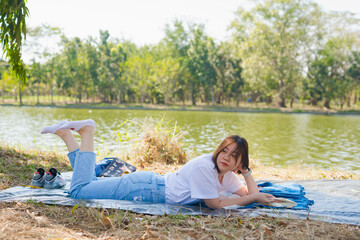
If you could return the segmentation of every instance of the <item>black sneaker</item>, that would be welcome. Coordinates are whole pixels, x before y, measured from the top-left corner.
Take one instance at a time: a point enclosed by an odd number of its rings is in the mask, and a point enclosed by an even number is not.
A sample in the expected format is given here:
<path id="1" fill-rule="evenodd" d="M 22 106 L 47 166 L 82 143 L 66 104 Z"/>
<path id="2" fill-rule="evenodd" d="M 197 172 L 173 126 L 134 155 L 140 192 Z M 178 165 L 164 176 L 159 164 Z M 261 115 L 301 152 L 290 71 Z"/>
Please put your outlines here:
<path id="1" fill-rule="evenodd" d="M 44 188 L 51 189 L 55 189 L 60 188 L 66 185 L 66 181 L 62 178 L 60 173 L 54 168 L 52 168 L 46 173 L 45 178 L 45 182 L 43 186 Z"/>
<path id="2" fill-rule="evenodd" d="M 36 172 L 34 172 L 33 178 L 31 184 L 31 186 L 39 187 L 43 187 L 45 182 L 45 170 L 42 168 L 38 168 Z"/>

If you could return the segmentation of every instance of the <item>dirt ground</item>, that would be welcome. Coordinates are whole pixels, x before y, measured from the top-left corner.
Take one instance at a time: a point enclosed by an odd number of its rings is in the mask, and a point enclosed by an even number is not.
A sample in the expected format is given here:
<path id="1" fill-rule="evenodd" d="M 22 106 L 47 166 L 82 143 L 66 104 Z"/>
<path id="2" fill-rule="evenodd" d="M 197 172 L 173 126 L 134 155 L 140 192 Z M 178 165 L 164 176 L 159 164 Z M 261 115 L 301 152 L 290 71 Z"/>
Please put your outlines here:
<path id="1" fill-rule="evenodd" d="M 223 218 L 219 217 L 191 216 L 182 215 L 172 216 L 154 216 L 132 213 L 120 210 L 109 210 L 79 207 L 75 209 L 64 206 L 52 206 L 34 202 L 18 203 L 0 203 L 0 239 L 355 239 L 360 239 L 360 227 L 344 224 L 332 224 L 320 221 L 304 220 L 296 220 L 267 217 L 245 218 L 233 217 Z"/>

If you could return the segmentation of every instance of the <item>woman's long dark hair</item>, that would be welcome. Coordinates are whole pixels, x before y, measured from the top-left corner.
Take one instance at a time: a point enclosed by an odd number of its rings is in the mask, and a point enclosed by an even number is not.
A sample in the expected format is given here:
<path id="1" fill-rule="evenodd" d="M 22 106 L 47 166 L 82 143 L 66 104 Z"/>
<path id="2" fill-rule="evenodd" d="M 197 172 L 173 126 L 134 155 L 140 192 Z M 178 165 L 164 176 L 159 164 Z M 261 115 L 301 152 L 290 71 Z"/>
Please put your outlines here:
<path id="1" fill-rule="evenodd" d="M 212 159 L 215 165 L 216 171 L 220 172 L 219 168 L 217 164 L 217 158 L 220 153 L 224 148 L 233 143 L 236 143 L 236 147 L 234 151 L 236 155 L 235 154 L 235 158 L 238 166 L 239 162 L 241 167 L 242 165 L 242 168 L 249 168 L 248 144 L 246 140 L 246 139 L 241 137 L 237 135 L 231 135 L 227 137 L 226 137 L 217 148 L 213 154 L 213 155 Z M 239 170 L 236 172 L 241 173 Z"/>

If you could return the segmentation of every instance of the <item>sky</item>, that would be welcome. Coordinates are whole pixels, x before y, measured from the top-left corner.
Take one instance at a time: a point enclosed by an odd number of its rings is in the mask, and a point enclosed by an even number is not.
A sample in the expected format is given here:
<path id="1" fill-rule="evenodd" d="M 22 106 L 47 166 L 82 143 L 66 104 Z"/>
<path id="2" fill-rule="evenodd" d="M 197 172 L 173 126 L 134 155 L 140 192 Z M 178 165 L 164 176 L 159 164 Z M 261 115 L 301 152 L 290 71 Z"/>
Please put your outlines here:
<path id="1" fill-rule="evenodd" d="M 111 37 L 122 39 L 129 40 L 140 46 L 146 44 L 156 44 L 165 36 L 164 31 L 166 24 L 171 24 L 175 19 L 179 19 L 185 22 L 192 22 L 204 24 L 206 33 L 218 41 L 226 40 L 229 36 L 227 29 L 229 25 L 234 18 L 234 11 L 240 7 L 249 8 L 250 5 L 248 0 L 28 0 L 27 5 L 29 9 L 30 15 L 27 21 L 27 26 L 34 27 L 44 24 L 54 27 L 59 27 L 65 34 L 68 38 L 77 37 L 84 39 L 90 36 L 99 37 L 99 30 L 108 30 Z M 350 11 L 356 13 L 360 19 L 360 0 L 314 0 L 326 11 Z"/>
<path id="2" fill-rule="evenodd" d="M 130 40 L 138 45 L 157 43 L 164 37 L 164 29 L 166 24 L 170 24 L 176 19 L 180 19 L 186 22 L 190 21 L 205 24 L 206 31 L 209 35 L 218 40 L 225 40 L 229 35 L 226 30 L 228 26 L 234 18 L 234 12 L 239 6 L 248 7 L 250 1 L 242 0 L 28 0 L 28 7 L 30 12 L 30 16 L 27 21 L 28 26 L 39 26 L 43 24 L 61 28 L 67 37 L 75 37 L 86 38 L 89 36 L 99 36 L 99 30 L 108 30 L 111 36 Z M 315 0 L 324 10 L 351 11 L 355 13 L 360 17 L 360 0 Z"/>

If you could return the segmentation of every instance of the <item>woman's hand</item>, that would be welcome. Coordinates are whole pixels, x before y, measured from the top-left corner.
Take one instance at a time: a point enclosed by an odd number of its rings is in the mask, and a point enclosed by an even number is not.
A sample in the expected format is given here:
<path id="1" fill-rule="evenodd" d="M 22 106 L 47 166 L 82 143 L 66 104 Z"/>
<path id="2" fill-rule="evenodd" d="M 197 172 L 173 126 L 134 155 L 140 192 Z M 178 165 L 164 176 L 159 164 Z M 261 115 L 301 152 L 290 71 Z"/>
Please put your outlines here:
<path id="1" fill-rule="evenodd" d="M 256 195 L 256 202 L 264 204 L 267 204 L 275 201 L 276 199 L 273 195 L 265 193 L 256 193 L 253 195 Z"/>
<path id="2" fill-rule="evenodd" d="M 249 170 L 249 168 L 244 168 L 241 166 L 239 166 L 236 170 L 242 171 L 241 172 L 241 174 L 246 174 Z"/>
<path id="3" fill-rule="evenodd" d="M 228 206 L 235 205 L 245 206 L 254 202 L 257 202 L 261 204 L 265 204 L 270 203 L 276 201 L 276 199 L 273 195 L 264 193 L 255 193 L 253 194 L 248 195 L 241 197 L 235 197 L 222 199 L 219 197 L 215 199 L 203 199 L 206 205 L 211 208 L 218 209 Z"/>

